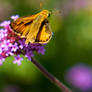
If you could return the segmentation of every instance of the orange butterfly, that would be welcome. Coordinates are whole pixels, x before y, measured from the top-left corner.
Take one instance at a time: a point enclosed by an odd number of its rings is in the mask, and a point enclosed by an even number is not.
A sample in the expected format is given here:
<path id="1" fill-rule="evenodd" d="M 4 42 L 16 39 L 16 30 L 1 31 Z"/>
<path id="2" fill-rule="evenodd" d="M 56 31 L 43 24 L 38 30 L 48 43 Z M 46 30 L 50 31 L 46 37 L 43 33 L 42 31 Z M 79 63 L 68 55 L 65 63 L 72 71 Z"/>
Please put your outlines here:
<path id="1" fill-rule="evenodd" d="M 10 25 L 14 32 L 22 38 L 22 37 L 26 38 L 25 44 L 28 44 L 29 42 L 32 43 L 40 43 L 41 44 L 48 43 L 52 36 L 52 32 L 48 21 L 48 18 L 50 15 L 52 13 L 47 10 L 45 10 L 41 11 L 41 12 L 31 16 L 25 17 L 21 17 L 12 22 L 11 23 Z"/>

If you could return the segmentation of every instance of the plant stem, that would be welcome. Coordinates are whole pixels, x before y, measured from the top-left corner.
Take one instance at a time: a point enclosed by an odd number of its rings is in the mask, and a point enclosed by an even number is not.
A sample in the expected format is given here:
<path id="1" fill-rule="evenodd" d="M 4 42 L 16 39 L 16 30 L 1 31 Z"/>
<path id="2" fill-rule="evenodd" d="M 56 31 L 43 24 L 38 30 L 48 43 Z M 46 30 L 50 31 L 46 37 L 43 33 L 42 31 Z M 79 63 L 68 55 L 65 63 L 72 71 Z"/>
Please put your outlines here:
<path id="1" fill-rule="evenodd" d="M 32 57 L 32 60 L 31 60 L 34 65 L 41 71 L 39 72 L 42 72 L 45 76 L 46 77 L 56 85 L 62 90 L 60 91 L 69 92 L 73 92 L 69 89 L 67 88 L 69 87 L 67 87 L 55 77 L 50 73 L 39 63 Z"/>

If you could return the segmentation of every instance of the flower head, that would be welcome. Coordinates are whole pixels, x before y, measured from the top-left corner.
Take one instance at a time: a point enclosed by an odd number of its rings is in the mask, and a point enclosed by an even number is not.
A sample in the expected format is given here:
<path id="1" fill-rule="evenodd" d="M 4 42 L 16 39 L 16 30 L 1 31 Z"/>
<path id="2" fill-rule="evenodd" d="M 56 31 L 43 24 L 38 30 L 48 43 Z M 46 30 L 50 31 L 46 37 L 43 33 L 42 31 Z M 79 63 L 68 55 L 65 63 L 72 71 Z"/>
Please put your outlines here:
<path id="1" fill-rule="evenodd" d="M 69 83 L 71 83 L 74 87 L 78 88 L 82 91 L 84 92 L 85 91 L 89 92 L 87 91 L 91 89 L 92 89 L 92 69 L 85 65 L 79 64 L 81 65 L 77 65 L 68 70 L 67 75 L 66 73 L 66 77 Z"/>
<path id="2" fill-rule="evenodd" d="M 12 22 L 10 21 L 5 21 L 1 23 L 0 22 L 0 26 L 4 28 L 1 28 L 0 31 L 0 65 L 2 65 L 2 64 L 6 57 L 7 58 L 9 56 L 14 56 L 15 59 L 14 59 L 13 63 L 16 64 L 16 62 L 19 66 L 21 63 L 21 61 L 24 59 L 21 57 L 20 56 L 21 53 L 23 55 L 30 60 L 32 59 L 30 58 L 34 56 L 34 51 L 36 51 L 39 55 L 39 53 L 44 54 L 45 50 L 43 45 L 36 43 L 37 44 L 28 43 L 30 44 L 25 44 L 25 38 L 22 38 L 15 34 L 11 28 L 9 24 Z M 11 19 L 15 20 L 20 16 L 18 15 L 14 15 L 16 16 L 11 16 Z"/>

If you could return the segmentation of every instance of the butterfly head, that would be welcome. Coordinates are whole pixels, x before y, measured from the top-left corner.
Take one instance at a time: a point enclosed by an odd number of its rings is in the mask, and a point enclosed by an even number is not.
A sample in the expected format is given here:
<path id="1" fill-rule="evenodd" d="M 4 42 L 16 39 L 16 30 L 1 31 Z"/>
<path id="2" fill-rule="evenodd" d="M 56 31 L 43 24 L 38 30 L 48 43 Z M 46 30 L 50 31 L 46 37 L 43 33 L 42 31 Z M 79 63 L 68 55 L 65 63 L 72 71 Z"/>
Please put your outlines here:
<path id="1" fill-rule="evenodd" d="M 51 13 L 51 12 L 47 10 L 45 10 L 41 11 L 40 15 L 41 14 L 47 17 L 50 17 Z"/>

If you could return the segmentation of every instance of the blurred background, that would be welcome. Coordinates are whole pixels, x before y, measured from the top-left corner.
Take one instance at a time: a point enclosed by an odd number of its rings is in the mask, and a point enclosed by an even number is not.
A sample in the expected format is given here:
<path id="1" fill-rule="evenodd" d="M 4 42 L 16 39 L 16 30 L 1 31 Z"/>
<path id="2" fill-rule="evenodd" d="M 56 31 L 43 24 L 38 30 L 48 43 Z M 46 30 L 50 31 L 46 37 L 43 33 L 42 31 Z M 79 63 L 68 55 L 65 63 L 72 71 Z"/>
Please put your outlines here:
<path id="1" fill-rule="evenodd" d="M 36 54 L 35 58 L 50 72 L 63 82 L 66 85 L 74 92 L 92 92 L 92 1 L 90 0 L 0 0 L 0 22 L 11 19 L 10 18 L 10 16 L 18 14 L 21 16 L 25 16 L 37 13 L 44 9 L 46 9 L 52 11 L 59 11 L 62 13 L 56 13 L 51 15 L 49 19 L 52 30 L 54 34 L 51 40 L 47 45 L 46 47 L 46 51 L 45 55 L 40 55 Z M 0 67 L 0 92 L 61 92 L 59 89 L 40 73 L 38 69 L 30 62 L 28 62 L 25 58 L 21 66 L 15 65 L 12 63 L 13 57 L 8 57 L 10 58 L 7 58 L 5 63 L 1 66 Z M 42 3 L 42 7 L 40 7 L 40 3 Z"/>

